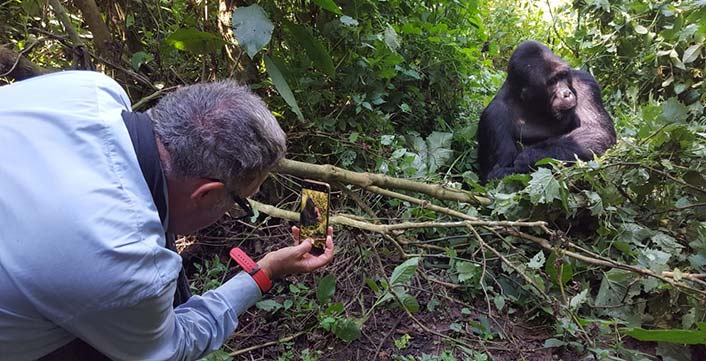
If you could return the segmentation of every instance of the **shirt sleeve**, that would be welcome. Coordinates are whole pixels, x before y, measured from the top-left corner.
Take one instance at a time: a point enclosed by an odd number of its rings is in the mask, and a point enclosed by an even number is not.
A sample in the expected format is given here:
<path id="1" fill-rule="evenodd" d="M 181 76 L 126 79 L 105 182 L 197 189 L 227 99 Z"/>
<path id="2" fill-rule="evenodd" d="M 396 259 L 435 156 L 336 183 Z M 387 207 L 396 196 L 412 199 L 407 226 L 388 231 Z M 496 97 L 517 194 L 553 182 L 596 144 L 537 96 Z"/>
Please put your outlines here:
<path id="1" fill-rule="evenodd" d="M 196 360 L 218 349 L 234 331 L 238 324 L 237 317 L 245 311 L 261 298 L 261 292 L 252 277 L 246 273 L 241 272 L 216 289 L 209 291 L 200 296 L 193 296 L 185 303 L 173 309 L 172 305 L 176 284 L 175 280 L 160 293 L 133 305 L 122 307 L 112 307 L 79 315 L 62 327 L 79 337 L 110 358 L 117 360 Z"/>

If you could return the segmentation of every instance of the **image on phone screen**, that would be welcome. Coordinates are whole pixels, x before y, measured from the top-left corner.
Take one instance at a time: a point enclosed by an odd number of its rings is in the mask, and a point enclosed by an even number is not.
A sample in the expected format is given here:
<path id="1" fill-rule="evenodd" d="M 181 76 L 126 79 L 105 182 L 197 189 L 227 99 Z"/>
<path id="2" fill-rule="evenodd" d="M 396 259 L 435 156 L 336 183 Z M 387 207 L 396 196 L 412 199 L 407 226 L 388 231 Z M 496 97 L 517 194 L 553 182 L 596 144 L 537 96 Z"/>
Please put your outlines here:
<path id="1" fill-rule="evenodd" d="M 330 196 L 330 186 L 326 183 L 310 181 L 305 181 L 302 185 L 301 195 L 300 216 L 300 239 L 312 238 L 313 242 L 314 248 L 311 253 L 320 253 L 325 247 L 329 216 Z"/>

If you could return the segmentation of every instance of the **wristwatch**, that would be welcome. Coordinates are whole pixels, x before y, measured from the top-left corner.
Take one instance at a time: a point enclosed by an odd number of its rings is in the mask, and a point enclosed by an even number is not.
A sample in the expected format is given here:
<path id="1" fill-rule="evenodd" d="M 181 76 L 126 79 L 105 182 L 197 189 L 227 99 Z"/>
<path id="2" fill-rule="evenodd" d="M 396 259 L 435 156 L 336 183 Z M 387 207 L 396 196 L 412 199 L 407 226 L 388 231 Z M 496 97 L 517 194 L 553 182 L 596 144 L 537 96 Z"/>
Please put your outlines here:
<path id="1" fill-rule="evenodd" d="M 237 247 L 231 249 L 230 254 L 231 258 L 246 272 L 254 279 L 263 294 L 270 290 L 272 286 L 272 282 L 267 274 L 260 268 L 258 264 L 251 259 L 244 251 Z"/>

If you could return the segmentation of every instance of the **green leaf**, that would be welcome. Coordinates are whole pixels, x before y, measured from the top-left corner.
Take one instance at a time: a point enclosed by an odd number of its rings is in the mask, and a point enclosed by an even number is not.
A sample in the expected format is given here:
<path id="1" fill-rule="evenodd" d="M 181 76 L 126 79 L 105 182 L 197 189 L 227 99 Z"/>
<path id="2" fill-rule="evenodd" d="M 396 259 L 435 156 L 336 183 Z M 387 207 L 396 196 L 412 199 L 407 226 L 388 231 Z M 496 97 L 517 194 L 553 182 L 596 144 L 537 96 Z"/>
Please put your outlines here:
<path id="1" fill-rule="evenodd" d="M 345 15 L 340 17 L 340 22 L 347 26 L 358 26 L 359 24 L 359 22 L 355 19 L 349 16 L 348 16 Z"/>
<path id="2" fill-rule="evenodd" d="M 338 5 L 332 0 L 313 0 L 314 3 L 318 5 L 318 6 L 335 14 L 339 15 L 343 15 L 343 13 Z"/>
<path id="3" fill-rule="evenodd" d="M 340 319 L 336 321 L 333 330 L 334 334 L 342 340 L 346 342 L 351 342 L 358 339 L 361 335 L 360 329 L 357 323 L 352 320 L 348 319 Z"/>
<path id="4" fill-rule="evenodd" d="M 404 284 L 410 281 L 416 272 L 418 264 L 420 257 L 414 257 L 409 259 L 403 263 L 399 265 L 394 269 L 390 278 L 390 282 L 391 286 L 400 285 Z"/>
<path id="5" fill-rule="evenodd" d="M 480 278 L 480 273 L 482 272 L 482 268 L 478 265 L 473 263 L 462 261 L 458 261 L 455 266 L 458 273 L 458 278 L 459 282 L 464 283 L 469 280 L 476 279 Z"/>
<path id="6" fill-rule="evenodd" d="M 561 280 L 559 280 L 559 270 L 556 266 L 556 253 L 553 252 L 548 258 L 545 266 L 545 270 L 555 284 L 566 284 L 573 276 L 573 268 L 569 262 L 563 261 L 561 263 Z"/>
<path id="7" fill-rule="evenodd" d="M 299 46 L 304 48 L 308 56 L 320 71 L 332 78 L 335 78 L 335 67 L 327 48 L 317 39 L 312 35 L 309 29 L 304 26 L 290 23 L 287 23 L 287 27 L 297 41 Z"/>
<path id="8" fill-rule="evenodd" d="M 588 288 L 587 288 L 582 291 L 582 292 L 571 298 L 569 305 L 570 309 L 575 311 L 576 310 L 584 303 L 586 302 L 588 294 Z"/>
<path id="9" fill-rule="evenodd" d="M 274 61 L 265 54 L 264 59 L 266 69 L 272 80 L 273 84 L 277 90 L 291 109 L 297 116 L 300 121 L 304 122 L 304 117 L 290 88 L 278 67 L 276 66 Z"/>
<path id="10" fill-rule="evenodd" d="M 198 54 L 203 54 L 213 52 L 215 51 L 225 43 L 221 38 L 211 33 L 199 31 L 193 28 L 182 28 L 170 34 L 163 42 L 168 45 L 180 50 Z"/>
<path id="11" fill-rule="evenodd" d="M 416 134 L 409 134 L 406 138 L 416 153 L 412 166 L 416 171 L 416 176 L 425 176 L 434 173 L 442 166 L 449 162 L 454 153 L 450 148 L 453 137 L 452 133 L 434 131 L 425 140 Z"/>
<path id="12" fill-rule="evenodd" d="M 662 105 L 662 112 L 661 116 L 664 120 L 674 122 L 685 122 L 687 118 L 688 114 L 688 108 L 683 104 L 674 96 L 666 101 Z"/>
<path id="13" fill-rule="evenodd" d="M 24 0 L 20 2 L 22 8 L 26 14 L 32 17 L 38 17 L 42 15 L 43 4 L 45 0 Z"/>
<path id="14" fill-rule="evenodd" d="M 635 32 L 639 34 L 646 34 L 648 33 L 648 29 L 647 28 L 639 24 L 635 26 Z"/>
<path id="15" fill-rule="evenodd" d="M 324 304 L 330 301 L 333 296 L 335 292 L 336 278 L 330 274 L 318 280 L 317 290 L 316 291 L 317 298 L 320 304 Z"/>
<path id="16" fill-rule="evenodd" d="M 344 306 L 341 302 L 337 302 L 332 304 L 325 310 L 325 314 L 330 315 L 334 315 L 342 313 L 344 310 Z"/>
<path id="17" fill-rule="evenodd" d="M 402 306 L 406 308 L 409 312 L 414 313 L 418 312 L 420 308 L 419 304 L 416 298 L 413 296 L 405 292 L 396 292 L 398 298 L 402 304 Z"/>
<path id="18" fill-rule="evenodd" d="M 239 43 L 240 46 L 245 48 L 248 55 L 252 58 L 262 49 L 268 44 L 271 39 L 272 33 L 274 26 L 267 16 L 263 9 L 257 3 L 246 7 L 240 7 L 233 11 L 232 26 L 234 35 Z"/>
<path id="19" fill-rule="evenodd" d="M 376 294 L 380 292 L 380 289 L 377 284 L 372 278 L 366 277 L 365 280 L 366 283 L 371 290 Z"/>
<path id="20" fill-rule="evenodd" d="M 545 263 L 545 257 L 543 253 L 543 251 L 539 251 L 528 263 L 527 265 L 529 268 L 536 269 L 540 269 Z"/>
<path id="21" fill-rule="evenodd" d="M 586 190 L 582 192 L 587 198 L 589 206 L 589 208 L 591 211 L 591 215 L 595 216 L 603 214 L 605 211 L 603 205 L 603 201 L 601 197 L 598 193 L 591 191 Z"/>
<path id="22" fill-rule="evenodd" d="M 495 295 L 493 299 L 494 304 L 497 310 L 501 312 L 504 307 L 506 302 L 504 297 L 500 295 Z"/>
<path id="23" fill-rule="evenodd" d="M 334 327 L 336 322 L 336 318 L 329 316 L 323 318 L 319 321 L 319 325 L 324 329 L 328 331 L 331 331 L 333 327 Z"/>
<path id="24" fill-rule="evenodd" d="M 623 330 L 626 334 L 640 341 L 663 342 L 694 345 L 701 344 L 706 344 L 706 323 L 701 322 L 697 323 L 699 330 L 669 329 L 648 330 L 641 328 L 628 328 Z"/>
<path id="25" fill-rule="evenodd" d="M 131 64 L 133 68 L 135 71 L 139 71 L 140 66 L 149 62 L 153 60 L 154 56 L 150 53 L 145 52 L 143 51 L 139 51 L 134 54 L 131 58 Z"/>
<path id="26" fill-rule="evenodd" d="M 545 340 L 544 345 L 545 348 L 561 347 L 567 345 L 567 343 L 563 341 L 559 340 L 555 338 L 552 338 Z"/>
<path id="27" fill-rule="evenodd" d="M 218 350 L 214 352 L 209 354 L 205 357 L 198 360 L 199 361 L 229 361 L 233 360 L 233 357 L 228 353 L 222 350 Z"/>
<path id="28" fill-rule="evenodd" d="M 690 63 L 694 61 L 699 57 L 702 44 L 697 44 L 690 46 L 684 53 L 682 58 L 682 62 L 686 64 Z"/>
<path id="29" fill-rule="evenodd" d="M 388 24 L 384 32 L 384 39 L 385 43 L 392 51 L 396 51 L 400 47 L 400 43 L 399 38 L 395 30 Z"/>
<path id="30" fill-rule="evenodd" d="M 561 185 L 554 177 L 550 169 L 544 168 L 540 168 L 531 175 L 532 178 L 525 190 L 530 195 L 530 200 L 534 205 L 541 204 L 548 204 L 557 199 L 560 199 L 560 195 Z"/>
<path id="31" fill-rule="evenodd" d="M 267 299 L 269 300 L 264 300 L 256 303 L 256 307 L 267 312 L 275 312 L 283 307 L 283 305 L 276 301 L 271 299 Z"/>

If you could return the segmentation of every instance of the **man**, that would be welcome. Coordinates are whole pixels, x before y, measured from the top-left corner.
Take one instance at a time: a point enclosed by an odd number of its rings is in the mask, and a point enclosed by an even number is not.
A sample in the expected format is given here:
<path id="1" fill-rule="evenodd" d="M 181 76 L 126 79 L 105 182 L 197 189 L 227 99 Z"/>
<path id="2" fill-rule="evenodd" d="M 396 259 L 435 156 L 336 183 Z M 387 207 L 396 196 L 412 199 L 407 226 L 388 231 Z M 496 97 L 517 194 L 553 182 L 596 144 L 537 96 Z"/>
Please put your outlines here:
<path id="1" fill-rule="evenodd" d="M 268 254 L 258 262 L 260 269 L 240 273 L 215 290 L 189 298 L 188 289 L 176 286 L 182 268 L 180 255 L 164 246 L 173 246 L 164 233 L 188 234 L 212 224 L 235 204 L 248 208 L 245 198 L 253 195 L 286 150 L 286 136 L 262 101 L 244 87 L 228 82 L 192 85 L 167 96 L 146 113 L 131 113 L 128 97 L 116 82 L 97 72 L 69 72 L 50 74 L 0 87 L 0 360 L 66 359 L 195 360 L 219 348 L 237 327 L 237 317 L 262 297 L 263 282 L 293 273 L 309 272 L 331 262 L 333 254 L 332 232 L 329 228 L 325 253 L 317 257 L 310 254 L 311 240 L 298 241 L 298 230 L 294 227 L 295 245 Z M 231 216 L 241 216 L 234 207 Z"/>

